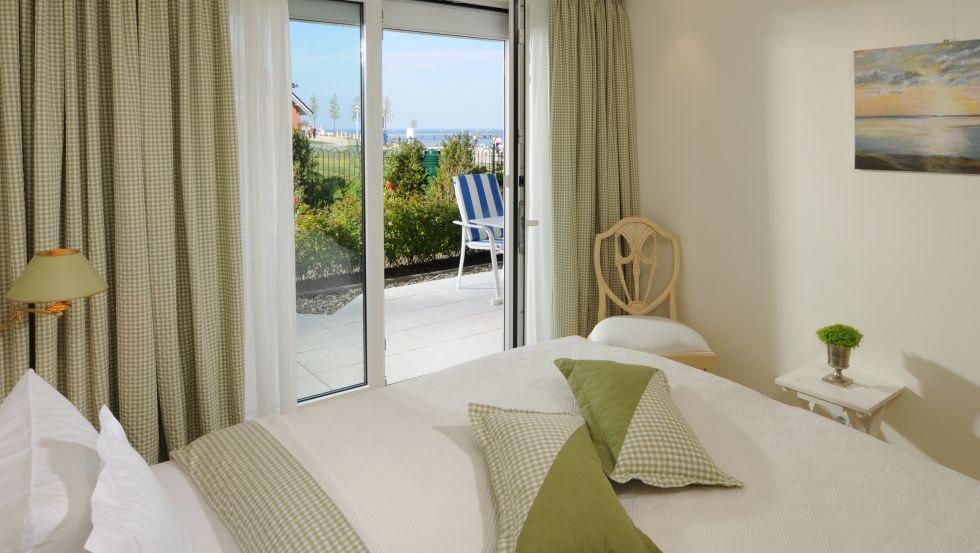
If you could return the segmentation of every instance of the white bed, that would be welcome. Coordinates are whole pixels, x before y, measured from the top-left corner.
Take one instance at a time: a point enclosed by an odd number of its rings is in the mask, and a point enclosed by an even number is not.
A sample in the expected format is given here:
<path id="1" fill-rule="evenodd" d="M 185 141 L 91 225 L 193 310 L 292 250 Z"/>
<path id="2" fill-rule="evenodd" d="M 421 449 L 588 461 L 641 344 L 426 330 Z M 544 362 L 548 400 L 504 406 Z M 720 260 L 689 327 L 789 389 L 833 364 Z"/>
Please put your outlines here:
<path id="1" fill-rule="evenodd" d="M 740 552 L 980 552 L 980 482 L 804 410 L 782 404 L 729 381 L 654 355 L 602 345 L 579 338 L 569 338 L 498 354 L 380 390 L 351 395 L 303 407 L 295 414 L 261 421 L 315 477 L 349 519 L 372 553 L 475 553 L 492 551 L 494 531 L 493 508 L 484 464 L 469 429 L 466 409 L 469 402 L 538 410 L 578 412 L 575 401 L 552 360 L 559 357 L 607 359 L 658 366 L 667 374 L 675 401 L 719 467 L 745 482 L 742 489 L 694 487 L 663 490 L 632 484 L 616 488 L 634 523 L 667 553 Z M 197 551 L 237 552 L 234 539 L 173 463 L 153 467 L 189 529 Z"/>

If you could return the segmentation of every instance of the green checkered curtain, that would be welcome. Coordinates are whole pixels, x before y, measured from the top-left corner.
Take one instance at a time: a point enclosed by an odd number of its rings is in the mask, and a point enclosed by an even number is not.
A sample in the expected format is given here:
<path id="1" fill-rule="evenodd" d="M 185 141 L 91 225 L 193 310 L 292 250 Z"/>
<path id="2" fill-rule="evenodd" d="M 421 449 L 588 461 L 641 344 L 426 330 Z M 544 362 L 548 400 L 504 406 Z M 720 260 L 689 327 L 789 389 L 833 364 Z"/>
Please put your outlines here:
<path id="1" fill-rule="evenodd" d="M 588 334 L 597 321 L 598 292 L 592 257 L 594 237 L 622 218 L 636 215 L 638 208 L 638 180 L 632 61 L 628 20 L 622 0 L 550 0 L 549 33 L 550 65 L 550 99 L 555 285 L 553 289 L 554 326 L 556 337 Z M 614 277 L 612 253 L 607 251 L 602 263 L 610 284 L 619 281 Z"/>
<path id="2" fill-rule="evenodd" d="M 243 373 L 239 204 L 227 2 L 207 0 L 4 0 L 0 5 L 0 277 L 0 289 L 7 290 L 34 251 L 61 246 L 80 248 L 109 283 L 108 293 L 77 301 L 64 318 L 34 317 L 35 369 L 70 399 L 94 424 L 101 404 L 112 406 L 135 448 L 151 463 L 209 431 L 240 422 L 243 416 Z M 27 323 L 0 336 L 0 396 L 5 396 L 30 362 Z M 4 301 L 0 315 L 10 315 L 10 306 Z"/>

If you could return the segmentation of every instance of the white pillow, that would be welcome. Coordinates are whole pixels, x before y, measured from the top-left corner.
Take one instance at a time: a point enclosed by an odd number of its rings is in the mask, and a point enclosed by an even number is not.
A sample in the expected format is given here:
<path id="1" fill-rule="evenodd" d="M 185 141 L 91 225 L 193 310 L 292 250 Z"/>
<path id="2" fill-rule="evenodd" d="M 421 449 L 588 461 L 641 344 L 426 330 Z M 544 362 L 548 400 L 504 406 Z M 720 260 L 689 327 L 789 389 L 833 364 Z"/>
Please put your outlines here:
<path id="1" fill-rule="evenodd" d="M 100 463 L 96 448 L 98 434 L 94 428 L 69 401 L 31 370 L 27 371 L 0 405 L 0 551 L 48 553 L 53 552 L 80 552 L 92 528 L 89 499 L 97 479 Z"/>
<path id="2" fill-rule="evenodd" d="M 177 515 L 156 478 L 143 458 L 130 445 L 123 429 L 107 407 L 103 406 L 99 416 L 101 431 L 98 438 L 98 453 L 104 463 L 91 499 L 93 529 L 85 545 L 86 550 L 95 553 L 189 553 L 191 549 L 189 537 L 180 524 Z"/>

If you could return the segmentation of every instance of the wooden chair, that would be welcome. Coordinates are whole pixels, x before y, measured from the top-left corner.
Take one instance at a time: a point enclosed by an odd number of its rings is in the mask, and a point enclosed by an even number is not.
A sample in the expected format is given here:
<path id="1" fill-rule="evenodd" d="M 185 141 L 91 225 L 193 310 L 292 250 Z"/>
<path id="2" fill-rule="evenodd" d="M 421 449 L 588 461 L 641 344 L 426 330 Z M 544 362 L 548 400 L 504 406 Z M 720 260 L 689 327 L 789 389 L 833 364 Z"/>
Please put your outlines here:
<path id="1" fill-rule="evenodd" d="M 621 347 L 652 353 L 705 370 L 714 370 L 718 358 L 700 334 L 677 320 L 677 284 L 680 268 L 680 246 L 677 236 L 665 230 L 652 221 L 637 216 L 621 220 L 606 231 L 597 235 L 594 244 L 594 267 L 599 289 L 598 323 L 589 336 L 590 340 Z M 618 290 L 614 290 L 606 280 L 601 267 L 604 244 L 612 249 L 615 271 L 618 276 Z M 672 271 L 658 294 L 658 270 L 661 263 L 660 249 L 662 244 L 668 245 L 672 255 Z M 610 300 L 629 315 L 607 317 L 607 305 Z M 652 316 L 652 312 L 666 303 L 666 317 Z"/>

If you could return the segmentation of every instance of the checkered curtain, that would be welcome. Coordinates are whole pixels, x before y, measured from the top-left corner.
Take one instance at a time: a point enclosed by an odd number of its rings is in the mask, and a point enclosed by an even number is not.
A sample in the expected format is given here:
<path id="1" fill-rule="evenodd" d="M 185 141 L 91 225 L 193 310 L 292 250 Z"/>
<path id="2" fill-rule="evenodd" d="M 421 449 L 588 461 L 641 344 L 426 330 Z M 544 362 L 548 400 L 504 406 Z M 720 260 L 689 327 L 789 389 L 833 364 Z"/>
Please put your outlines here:
<path id="1" fill-rule="evenodd" d="M 166 458 L 166 453 L 210 431 L 239 422 L 243 418 L 241 250 L 233 93 L 226 2 L 219 0 L 94 0 L 5 0 L 0 3 L 0 253 L 0 290 L 8 289 L 34 251 L 61 246 L 80 248 L 109 283 L 108 293 L 75 302 L 64 318 L 34 317 L 35 368 L 95 423 L 100 405 L 110 404 L 135 447 L 150 463 Z M 0 335 L 0 397 L 4 397 L 30 363 L 28 323 Z M 12 314 L 9 303 L 0 301 L 0 317 Z"/>
<path id="2" fill-rule="evenodd" d="M 627 15 L 622 0 L 551 0 L 549 34 L 551 88 L 550 93 L 555 282 L 553 300 L 555 337 L 588 334 L 597 321 L 598 291 L 592 259 L 594 237 L 622 218 L 636 215 L 638 208 L 637 155 L 631 46 Z M 619 282 L 614 278 L 612 253 L 606 251 L 602 263 L 609 283 Z"/>

